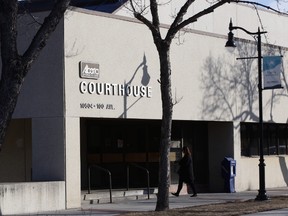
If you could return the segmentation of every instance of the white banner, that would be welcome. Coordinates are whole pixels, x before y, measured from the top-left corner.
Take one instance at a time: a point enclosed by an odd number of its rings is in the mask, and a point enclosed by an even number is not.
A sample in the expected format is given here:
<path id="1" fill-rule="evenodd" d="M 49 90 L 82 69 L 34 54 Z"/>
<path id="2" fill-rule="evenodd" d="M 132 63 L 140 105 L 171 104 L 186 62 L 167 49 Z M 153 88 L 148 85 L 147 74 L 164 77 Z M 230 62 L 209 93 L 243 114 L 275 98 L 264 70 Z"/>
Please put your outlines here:
<path id="1" fill-rule="evenodd" d="M 263 57 L 263 80 L 264 84 L 263 88 L 265 89 L 269 89 L 282 88 L 280 78 L 282 70 L 282 57 L 280 56 L 267 56 Z"/>

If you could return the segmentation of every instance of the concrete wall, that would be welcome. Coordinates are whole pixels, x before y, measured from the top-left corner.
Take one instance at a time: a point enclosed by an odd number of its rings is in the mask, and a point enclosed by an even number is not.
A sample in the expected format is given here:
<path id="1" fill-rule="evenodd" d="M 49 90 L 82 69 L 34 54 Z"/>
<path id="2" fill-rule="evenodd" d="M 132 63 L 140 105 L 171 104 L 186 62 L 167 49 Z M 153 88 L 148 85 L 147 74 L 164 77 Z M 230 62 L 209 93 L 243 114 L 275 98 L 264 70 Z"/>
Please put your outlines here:
<path id="1" fill-rule="evenodd" d="M 288 186 L 288 178 L 287 180 L 288 173 L 287 169 L 288 157 L 285 155 L 281 156 L 264 156 L 265 164 L 266 164 L 265 169 L 265 182 L 266 188 L 284 187 Z M 237 184 L 237 191 L 250 190 L 254 190 L 259 189 L 259 157 L 243 157 L 239 160 L 237 169 L 238 174 L 236 178 Z"/>
<path id="2" fill-rule="evenodd" d="M 236 161 L 236 170 L 235 185 L 236 191 L 253 190 L 259 190 L 259 156 L 255 156 L 249 157 L 241 156 L 241 148 L 240 131 L 240 127 L 238 123 L 234 121 L 234 158 Z M 272 156 L 264 155 L 265 165 L 266 163 L 265 170 L 265 184 L 266 188 L 284 187 L 288 186 L 288 180 L 287 178 L 288 174 L 287 169 L 288 155 L 281 155 L 277 156 L 277 155 Z"/>
<path id="3" fill-rule="evenodd" d="M 32 142 L 33 140 L 32 149 L 32 181 L 56 181 L 65 180 L 65 159 L 64 132 L 64 122 L 63 118 L 37 118 L 32 120 Z"/>
<path id="4" fill-rule="evenodd" d="M 32 156 L 32 141 L 31 120 L 27 119 L 15 119 L 11 121 L 5 140 L 7 144 L 4 144 L 0 152 L 0 182 L 12 182 L 31 181 Z"/>
<path id="5" fill-rule="evenodd" d="M 0 184 L 0 215 L 7 215 L 24 214 L 41 212 L 55 210 L 53 211 L 61 210 L 65 209 L 65 182 L 35 182 L 33 183 L 5 183 Z"/>
<path id="6" fill-rule="evenodd" d="M 64 109 L 63 70 L 64 72 L 63 59 L 64 51 L 63 22 L 60 22 L 55 31 L 48 40 L 45 48 L 41 52 L 38 58 L 36 59 L 26 77 L 19 96 L 13 118 L 23 118 L 46 117 L 58 117 L 64 115 Z M 20 54 L 26 49 L 31 40 L 34 37 L 35 31 L 41 26 L 33 20 L 29 14 L 25 14 L 19 20 L 19 39 L 18 43 Z M 41 22 L 47 13 L 33 13 L 34 18 Z"/>

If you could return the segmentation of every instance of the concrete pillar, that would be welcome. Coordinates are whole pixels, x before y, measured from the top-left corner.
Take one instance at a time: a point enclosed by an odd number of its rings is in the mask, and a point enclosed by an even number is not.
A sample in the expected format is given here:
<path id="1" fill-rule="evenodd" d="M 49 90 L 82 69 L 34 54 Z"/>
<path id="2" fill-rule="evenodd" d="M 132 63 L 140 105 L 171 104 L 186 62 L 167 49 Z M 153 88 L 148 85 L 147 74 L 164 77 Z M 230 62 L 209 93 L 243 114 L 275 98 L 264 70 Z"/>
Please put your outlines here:
<path id="1" fill-rule="evenodd" d="M 81 177 L 80 146 L 80 118 L 66 118 L 65 121 L 66 148 L 65 147 L 66 159 L 66 208 L 76 208 L 81 206 Z"/>

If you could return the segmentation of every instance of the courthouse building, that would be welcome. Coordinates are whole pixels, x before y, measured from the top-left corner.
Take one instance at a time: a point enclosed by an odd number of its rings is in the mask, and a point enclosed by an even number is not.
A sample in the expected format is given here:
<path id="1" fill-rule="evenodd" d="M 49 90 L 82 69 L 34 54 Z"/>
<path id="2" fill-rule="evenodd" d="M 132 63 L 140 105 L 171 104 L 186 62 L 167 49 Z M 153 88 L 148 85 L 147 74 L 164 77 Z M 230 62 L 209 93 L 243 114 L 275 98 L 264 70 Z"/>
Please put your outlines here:
<path id="1" fill-rule="evenodd" d="M 132 16 L 126 5 L 114 4 L 88 8 L 72 7 L 68 10 L 26 78 L 9 129 L 3 149 L 0 153 L 1 212 L 8 214 L 81 207 L 81 190 L 87 190 L 88 168 L 92 164 L 111 170 L 113 189 L 126 188 L 126 168 L 129 163 L 135 163 L 148 169 L 150 174 L 151 187 L 157 187 L 161 120 L 162 116 L 160 85 L 159 59 L 150 30 Z M 224 181 L 221 174 L 221 163 L 225 156 L 232 158 L 236 161 L 235 191 L 255 190 L 259 188 L 259 183 L 258 94 L 258 73 L 257 60 L 249 57 L 257 56 L 257 44 L 252 36 L 240 30 L 233 30 L 237 43 L 237 49 L 231 52 L 225 48 L 230 18 L 235 26 L 240 26 L 252 32 L 256 32 L 258 28 L 268 33 L 262 35 L 262 56 L 282 56 L 281 89 L 263 90 L 264 150 L 266 178 L 266 188 L 287 186 L 288 180 L 287 162 L 288 146 L 287 108 L 288 102 L 286 74 L 287 66 L 288 29 L 286 28 L 288 17 L 250 6 L 231 3 L 227 4 L 183 29 L 173 41 L 171 46 L 172 92 L 174 101 L 172 138 L 170 158 L 171 164 L 171 185 L 177 184 L 177 167 L 174 162 L 179 159 L 182 146 L 189 146 L 192 151 L 196 181 L 196 186 L 200 192 L 223 192 Z M 19 28 L 19 48 L 24 50 L 38 27 L 30 16 L 23 14 Z M 159 7 L 159 14 L 163 35 L 167 30 L 175 13 L 183 1 L 172 1 Z M 105 175 L 96 171 L 91 174 L 92 189 L 108 188 Z M 133 170 L 130 182 L 132 188 L 146 187 L 145 176 Z M 210 4 L 205 1 L 199 1 L 188 11 L 189 15 L 196 13 Z M 34 12 L 34 17 L 41 20 L 48 12 Z"/>

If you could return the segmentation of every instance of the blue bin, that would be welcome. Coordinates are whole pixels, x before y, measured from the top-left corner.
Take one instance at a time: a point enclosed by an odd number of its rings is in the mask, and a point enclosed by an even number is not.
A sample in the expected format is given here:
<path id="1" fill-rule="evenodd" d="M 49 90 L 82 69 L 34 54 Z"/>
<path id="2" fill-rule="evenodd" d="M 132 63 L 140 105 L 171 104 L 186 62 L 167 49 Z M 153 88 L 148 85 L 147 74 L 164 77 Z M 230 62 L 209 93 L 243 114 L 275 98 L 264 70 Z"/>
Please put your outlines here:
<path id="1" fill-rule="evenodd" d="M 233 160 L 235 159 L 229 157 L 225 157 L 221 164 L 221 172 L 222 176 L 224 179 L 224 191 L 228 193 L 232 193 L 236 192 L 235 190 L 235 186 L 236 168 L 236 160 Z"/>

